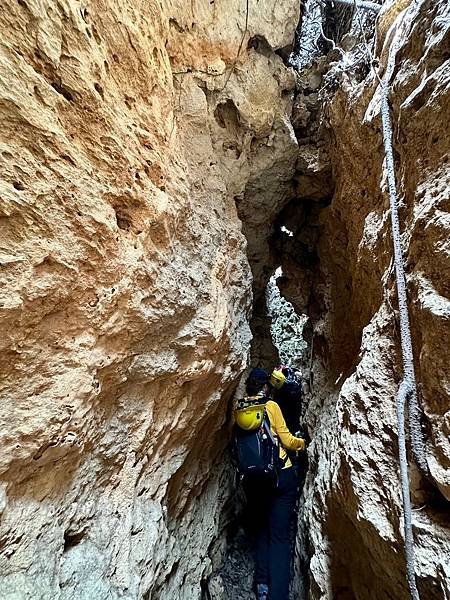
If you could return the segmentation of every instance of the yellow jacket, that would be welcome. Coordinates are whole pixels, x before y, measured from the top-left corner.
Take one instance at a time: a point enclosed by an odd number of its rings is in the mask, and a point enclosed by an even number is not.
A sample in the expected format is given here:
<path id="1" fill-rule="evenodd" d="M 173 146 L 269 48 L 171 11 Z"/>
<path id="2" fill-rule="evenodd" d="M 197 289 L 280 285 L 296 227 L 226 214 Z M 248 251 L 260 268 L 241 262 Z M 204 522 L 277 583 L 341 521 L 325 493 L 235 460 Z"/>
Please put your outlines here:
<path id="1" fill-rule="evenodd" d="M 272 434 L 277 437 L 280 443 L 280 457 L 285 463 L 284 469 L 285 468 L 293 467 L 290 460 L 287 456 L 286 450 L 294 451 L 305 450 L 305 442 L 302 438 L 298 438 L 291 434 L 286 424 L 280 408 L 276 402 L 269 400 L 266 404 L 266 410 L 270 422 Z"/>

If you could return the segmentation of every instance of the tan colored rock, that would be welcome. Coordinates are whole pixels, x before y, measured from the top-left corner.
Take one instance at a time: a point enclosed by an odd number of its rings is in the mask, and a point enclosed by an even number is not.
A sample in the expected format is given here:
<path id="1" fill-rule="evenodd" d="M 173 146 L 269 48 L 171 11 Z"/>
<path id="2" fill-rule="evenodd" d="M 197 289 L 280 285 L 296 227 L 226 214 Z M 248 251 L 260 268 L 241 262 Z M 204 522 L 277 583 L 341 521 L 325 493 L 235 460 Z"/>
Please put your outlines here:
<path id="1" fill-rule="evenodd" d="M 382 162 L 377 82 L 370 75 L 360 85 L 338 73 L 337 92 L 324 113 L 335 138 L 332 146 L 318 123 L 324 62 L 297 80 L 275 52 L 291 44 L 299 12 L 299 2 L 250 1 L 248 16 L 243 2 L 138 2 L 118 0 L 80 5 L 69 0 L 58 2 L 10 1 L 0 15 L 0 155 L 1 399 L 0 592 L 1 598 L 57 598 L 200 599 L 202 585 L 212 572 L 209 594 L 223 600 L 227 592 L 218 571 L 225 549 L 224 531 L 232 476 L 226 460 L 229 402 L 249 354 L 251 303 L 255 304 L 253 359 L 274 360 L 263 299 L 264 286 L 284 253 L 284 291 L 296 306 L 307 310 L 314 325 L 315 379 L 306 418 L 313 437 L 298 546 L 309 565 L 310 582 L 301 582 L 312 598 L 406 598 L 396 438 L 395 391 L 401 374 L 388 207 Z M 399 28 L 400 2 L 387 4 L 379 28 L 380 58 L 384 65 L 396 35 L 401 35 L 393 99 L 401 210 L 417 374 L 428 425 L 427 456 L 435 486 L 434 490 L 411 468 L 419 586 L 424 599 L 448 595 L 448 525 L 443 497 L 449 497 L 448 338 L 448 69 L 445 47 L 449 13 L 445 2 L 419 1 L 408 10 L 415 11 L 407 36 Z M 282 222 L 296 234 L 275 249 L 274 234 Z M 297 84 L 297 112 L 290 118 Z"/>
<path id="2" fill-rule="evenodd" d="M 234 197 L 243 197 L 262 167 L 276 171 L 289 145 L 293 157 L 296 144 L 289 127 L 293 78 L 273 50 L 291 44 L 299 10 L 297 1 L 250 3 L 247 33 L 242 3 L 215 3 L 95 1 L 83 5 L 67 0 L 57 2 L 10 1 L 0 15 L 1 211 L 1 355 L 2 507 L 0 567 L 0 595 L 4 598 L 200 598 L 200 583 L 214 568 L 207 551 L 221 532 L 220 515 L 230 487 L 223 461 L 228 400 L 247 359 L 250 340 L 248 321 L 252 298 L 251 277 Z M 269 59 L 246 44 L 255 36 L 269 44 Z"/>

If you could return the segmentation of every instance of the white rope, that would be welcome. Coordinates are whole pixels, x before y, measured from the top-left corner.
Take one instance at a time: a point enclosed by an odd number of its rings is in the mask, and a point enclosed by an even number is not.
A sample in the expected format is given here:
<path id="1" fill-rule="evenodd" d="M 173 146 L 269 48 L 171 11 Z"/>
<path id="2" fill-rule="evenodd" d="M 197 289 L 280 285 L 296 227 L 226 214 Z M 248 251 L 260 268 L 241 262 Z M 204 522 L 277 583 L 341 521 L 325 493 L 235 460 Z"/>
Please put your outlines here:
<path id="1" fill-rule="evenodd" d="M 323 27 L 323 23 L 324 17 L 323 12 L 323 8 L 321 4 L 319 4 L 320 8 L 320 10 L 321 18 L 319 22 L 320 32 L 323 39 L 332 45 L 332 50 L 334 51 L 338 51 L 340 54 L 342 59 L 345 59 L 345 54 L 343 50 L 338 46 L 335 43 L 332 39 L 327 37 L 324 32 Z"/>
<path id="2" fill-rule="evenodd" d="M 400 473 L 403 509 L 404 537 L 407 582 L 412 600 L 420 600 L 415 577 L 415 562 L 407 452 L 405 426 L 405 403 L 408 402 L 409 430 L 413 457 L 419 469 L 425 477 L 429 477 L 429 470 L 426 458 L 425 442 L 420 422 L 421 412 L 418 402 L 413 357 L 412 343 L 407 300 L 407 293 L 398 210 L 398 199 L 394 165 L 392 124 L 389 103 L 390 83 L 395 67 L 395 58 L 398 51 L 400 36 L 398 32 L 394 45 L 390 51 L 386 71 L 382 80 L 374 67 L 376 60 L 367 42 L 358 9 L 379 11 L 382 6 L 363 0 L 334 0 L 334 2 L 354 7 L 365 48 L 373 72 L 380 85 L 382 130 L 391 214 L 391 221 L 394 255 L 393 260 L 395 268 L 399 313 L 401 348 L 403 367 L 403 377 L 398 390 L 396 399 Z M 336 46 L 333 40 L 326 37 L 320 22 L 320 31 L 322 38 L 331 43 L 334 50 L 338 50 L 344 58 L 343 50 Z M 323 21 L 323 0 L 318 0 Z M 401 19 L 399 29 L 404 23 L 404 13 Z M 328 4 L 333 0 L 325 0 Z"/>
<path id="3" fill-rule="evenodd" d="M 402 381 L 406 386 L 405 398 L 408 402 L 409 427 L 411 439 L 411 448 L 414 459 L 421 472 L 427 477 L 429 472 L 426 456 L 425 442 L 421 427 L 421 410 L 418 402 L 413 357 L 413 353 L 408 308 L 406 282 L 401 244 L 401 236 L 398 212 L 398 202 L 395 177 L 392 141 L 392 128 L 389 105 L 389 85 L 384 78 L 381 89 L 381 112 L 383 132 L 383 142 L 385 151 L 387 176 L 391 208 L 391 221 L 394 250 L 394 262 L 396 275 L 397 291 L 399 310 L 400 334 L 404 376 Z"/>
<path id="4" fill-rule="evenodd" d="M 412 343 L 407 300 L 407 293 L 398 210 L 398 199 L 394 165 L 392 124 L 389 103 L 390 81 L 393 74 L 400 37 L 397 33 L 397 39 L 389 57 L 385 75 L 381 81 L 374 67 L 374 57 L 366 42 L 363 28 L 358 14 L 358 21 L 372 68 L 380 83 L 381 99 L 381 117 L 389 197 L 390 201 L 392 234 L 394 251 L 394 260 L 399 311 L 401 347 L 403 366 L 403 376 L 396 397 L 400 473 L 402 493 L 406 568 L 408 585 L 412 600 L 420 600 L 415 577 L 415 563 L 411 505 L 404 414 L 406 401 L 408 404 L 409 426 L 413 456 L 418 467 L 426 477 L 429 473 L 426 457 L 425 444 L 420 423 L 421 412 L 418 402 L 413 357 Z"/>

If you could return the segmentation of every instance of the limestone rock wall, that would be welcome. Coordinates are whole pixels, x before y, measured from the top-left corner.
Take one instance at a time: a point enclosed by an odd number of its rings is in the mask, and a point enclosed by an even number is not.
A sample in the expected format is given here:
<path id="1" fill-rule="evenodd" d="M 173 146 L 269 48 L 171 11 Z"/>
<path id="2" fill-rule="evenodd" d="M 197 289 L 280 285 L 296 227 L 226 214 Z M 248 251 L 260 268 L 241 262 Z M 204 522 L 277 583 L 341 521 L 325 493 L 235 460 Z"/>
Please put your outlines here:
<path id="1" fill-rule="evenodd" d="M 296 147 L 288 117 L 291 111 L 294 80 L 275 51 L 291 44 L 298 19 L 298 2 L 250 1 L 248 15 L 242 2 L 97 0 L 87 2 L 10 0 L 0 13 L 0 140 L 1 408 L 0 597 L 5 598 L 184 598 L 192 600 L 201 596 L 201 582 L 220 558 L 219 534 L 230 481 L 223 458 L 226 441 L 227 401 L 246 362 L 250 340 L 251 277 L 236 203 L 258 196 L 269 208 L 290 174 L 266 190 L 253 182 L 262 169 L 273 174 Z M 267 215 L 262 209 L 255 224 L 265 227 Z"/>
<path id="2" fill-rule="evenodd" d="M 299 312 L 308 313 L 307 338 L 314 341 L 314 378 L 306 419 L 312 439 L 298 546 L 305 569 L 294 590 L 315 599 L 407 599 L 402 546 L 394 396 L 401 372 L 388 207 L 382 156 L 377 81 L 359 59 L 354 70 L 319 59 L 316 68 L 297 76 L 283 64 L 299 18 L 299 3 L 293 0 L 210 1 L 64 0 L 7 0 L 0 15 L 0 224 L 1 398 L 0 597 L 5 598 L 196 599 L 207 596 L 225 600 L 222 577 L 207 579 L 221 568 L 232 478 L 226 455 L 229 402 L 249 354 L 251 306 L 254 302 L 254 359 L 272 361 L 263 289 L 274 269 L 283 262 L 283 291 Z M 423 599 L 449 595 L 449 549 L 448 300 L 448 77 L 449 11 L 446 1 L 386 2 L 377 30 L 377 51 L 382 70 L 396 46 L 396 66 L 392 97 L 402 221 L 418 381 L 425 414 L 432 485 L 411 469 L 419 583 Z M 286 225 L 295 235 L 282 238 L 280 225 Z"/>
<path id="3" fill-rule="evenodd" d="M 395 394 L 402 375 L 388 199 L 383 162 L 378 82 L 371 73 L 361 79 L 336 64 L 323 80 L 332 99 L 326 102 L 321 118 L 330 135 L 329 151 L 335 188 L 331 203 L 324 207 L 296 235 L 301 236 L 307 226 L 316 228 L 315 269 L 310 268 L 303 294 L 293 294 L 293 300 L 313 317 L 315 334 L 314 386 L 306 418 L 313 440 L 309 449 L 310 469 L 303 494 L 302 533 L 298 545 L 303 561 L 309 561 L 303 582 L 295 582 L 310 598 L 404 599 L 410 597 L 406 587 L 397 450 Z M 450 542 L 448 512 L 450 463 L 448 385 L 450 303 L 449 299 L 449 172 L 448 163 L 449 75 L 449 3 L 422 0 L 391 7 L 379 21 L 378 48 L 382 74 L 390 52 L 396 63 L 391 95 L 400 208 L 416 368 L 427 438 L 427 458 L 432 475 L 432 484 L 422 480 L 412 464 L 413 522 L 416 545 L 418 584 L 422 598 L 439 599 L 449 596 Z M 290 257 L 284 273 L 292 278 L 286 289 L 295 289 L 295 262 Z"/>

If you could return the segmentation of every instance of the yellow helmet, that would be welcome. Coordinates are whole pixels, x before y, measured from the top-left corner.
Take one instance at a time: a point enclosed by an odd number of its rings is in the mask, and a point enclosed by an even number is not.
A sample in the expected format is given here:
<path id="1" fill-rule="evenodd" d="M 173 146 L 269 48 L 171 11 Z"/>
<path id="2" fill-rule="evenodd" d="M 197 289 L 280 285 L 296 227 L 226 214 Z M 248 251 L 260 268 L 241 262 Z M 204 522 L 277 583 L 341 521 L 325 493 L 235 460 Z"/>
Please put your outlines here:
<path id="1" fill-rule="evenodd" d="M 241 428 L 247 431 L 255 430 L 263 423 L 265 407 L 265 404 L 259 404 L 246 407 L 247 408 L 237 409 L 235 412 L 235 420 L 237 425 Z"/>
<path id="2" fill-rule="evenodd" d="M 281 370 L 274 369 L 270 377 L 270 381 L 273 386 L 277 389 L 279 389 L 284 385 L 286 378 L 286 377 Z"/>

